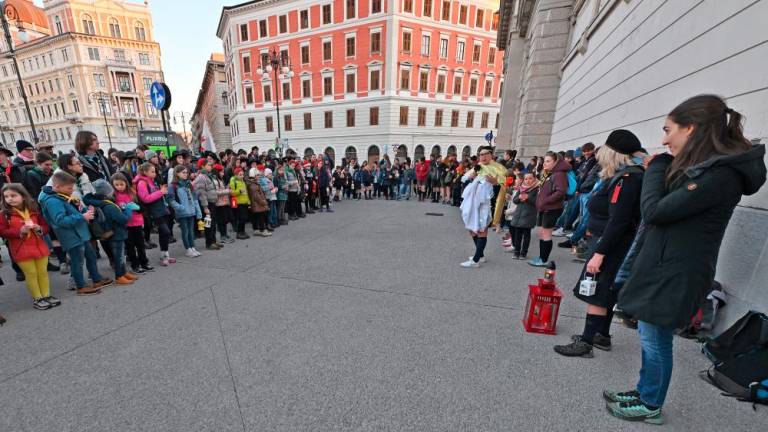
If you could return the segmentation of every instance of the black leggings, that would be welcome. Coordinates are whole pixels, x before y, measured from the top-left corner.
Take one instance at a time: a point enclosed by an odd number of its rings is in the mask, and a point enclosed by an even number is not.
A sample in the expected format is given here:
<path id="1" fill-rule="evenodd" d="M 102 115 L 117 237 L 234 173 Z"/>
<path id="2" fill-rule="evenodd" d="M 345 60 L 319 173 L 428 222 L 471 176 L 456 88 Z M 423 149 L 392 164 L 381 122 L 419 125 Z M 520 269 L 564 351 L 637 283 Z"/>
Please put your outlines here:
<path id="1" fill-rule="evenodd" d="M 328 188 L 322 187 L 319 192 L 320 194 L 320 208 L 324 207 L 322 206 L 329 207 L 329 201 Z"/>
<path id="2" fill-rule="evenodd" d="M 222 206 L 218 206 L 214 207 L 214 214 L 213 219 L 215 223 L 215 226 L 218 230 L 221 237 L 227 237 L 227 225 L 231 218 L 231 208 L 226 205 Z"/>
<path id="3" fill-rule="evenodd" d="M 130 265 L 134 268 L 141 266 L 147 266 L 149 263 L 146 254 L 144 238 L 144 229 L 140 226 L 133 227 L 127 227 L 128 238 L 125 240 L 126 251 Z"/>
<path id="4" fill-rule="evenodd" d="M 299 196 L 298 192 L 288 192 L 288 200 L 286 206 L 286 211 L 288 215 L 292 217 L 296 217 L 300 211 L 300 203 Z"/>
<path id="5" fill-rule="evenodd" d="M 152 233 L 153 221 L 152 219 L 147 217 L 146 219 L 145 217 L 144 232 L 144 239 L 145 243 L 149 243 L 151 234 Z"/>
<path id="6" fill-rule="evenodd" d="M 155 218 L 153 222 L 157 227 L 158 232 L 159 236 L 159 243 L 161 252 L 167 252 L 169 247 L 169 241 L 171 237 L 171 232 L 168 224 L 169 218 L 168 216 L 164 216 L 159 218 Z"/>
<path id="7" fill-rule="evenodd" d="M 256 212 L 251 214 L 251 218 L 252 228 L 256 231 L 263 231 L 267 229 L 267 219 L 269 212 Z"/>
<path id="8" fill-rule="evenodd" d="M 236 233 L 245 233 L 245 226 L 249 218 L 249 204 L 239 204 L 235 212 L 236 216 L 237 228 Z"/>
<path id="9" fill-rule="evenodd" d="M 527 228 L 511 227 L 512 243 L 515 249 L 515 253 L 521 255 L 527 255 L 530 243 L 531 237 L 531 228 Z"/>

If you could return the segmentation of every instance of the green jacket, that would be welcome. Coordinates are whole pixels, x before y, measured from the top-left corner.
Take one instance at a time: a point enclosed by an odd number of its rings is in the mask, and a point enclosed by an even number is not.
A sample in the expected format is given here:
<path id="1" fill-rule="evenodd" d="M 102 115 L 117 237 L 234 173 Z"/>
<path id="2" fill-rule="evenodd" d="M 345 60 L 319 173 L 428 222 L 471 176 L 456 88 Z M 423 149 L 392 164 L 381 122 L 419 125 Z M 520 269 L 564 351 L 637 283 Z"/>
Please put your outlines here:
<path id="1" fill-rule="evenodd" d="M 238 205 L 250 205 L 250 201 L 248 193 L 248 189 L 246 184 L 244 180 L 239 179 L 237 176 L 233 176 L 229 181 L 229 185 L 231 192 L 231 196 L 235 197 Z"/>

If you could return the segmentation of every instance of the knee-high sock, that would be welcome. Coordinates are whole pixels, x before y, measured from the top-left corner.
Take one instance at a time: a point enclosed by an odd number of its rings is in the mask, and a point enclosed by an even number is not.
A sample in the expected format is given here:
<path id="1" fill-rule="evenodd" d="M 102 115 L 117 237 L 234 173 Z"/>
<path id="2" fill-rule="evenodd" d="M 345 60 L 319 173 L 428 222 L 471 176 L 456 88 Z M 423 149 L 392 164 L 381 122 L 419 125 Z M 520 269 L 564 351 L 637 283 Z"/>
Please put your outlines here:
<path id="1" fill-rule="evenodd" d="M 604 318 L 603 326 L 597 331 L 602 335 L 606 337 L 610 337 L 610 328 L 614 314 L 612 305 L 608 310 L 607 314 Z"/>
<path id="2" fill-rule="evenodd" d="M 552 250 L 553 245 L 553 241 L 551 240 L 546 241 L 542 240 L 540 240 L 540 257 L 542 261 L 547 262 L 549 261 L 549 257 Z"/>
<path id="3" fill-rule="evenodd" d="M 601 315 L 597 315 L 587 314 L 584 329 L 581 338 L 584 342 L 591 344 L 593 343 L 593 339 L 596 333 L 600 333 L 602 328 L 604 324 L 606 317 Z"/>
<path id="4" fill-rule="evenodd" d="M 487 243 L 487 237 L 476 237 L 476 249 L 474 257 L 473 256 L 473 261 L 478 262 L 484 255 L 484 250 Z"/>

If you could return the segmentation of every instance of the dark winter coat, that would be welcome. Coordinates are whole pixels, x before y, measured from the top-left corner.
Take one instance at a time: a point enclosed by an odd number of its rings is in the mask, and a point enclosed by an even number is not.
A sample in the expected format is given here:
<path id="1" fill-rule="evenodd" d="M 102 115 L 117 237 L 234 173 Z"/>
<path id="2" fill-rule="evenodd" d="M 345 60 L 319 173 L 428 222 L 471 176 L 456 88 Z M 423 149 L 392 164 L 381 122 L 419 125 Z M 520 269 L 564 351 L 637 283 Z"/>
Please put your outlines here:
<path id="1" fill-rule="evenodd" d="M 96 155 L 91 156 L 87 156 L 80 154 L 78 158 L 82 164 L 83 170 L 88 176 L 91 182 L 101 179 L 109 180 L 114 171 L 113 167 L 111 165 L 101 153 L 96 153 Z"/>
<path id="2" fill-rule="evenodd" d="M 589 210 L 589 219 L 587 227 L 589 234 L 590 256 L 587 261 L 596 253 L 604 255 L 599 274 L 596 275 L 597 287 L 596 293 L 591 296 L 583 296 L 579 294 L 579 285 L 586 275 L 586 263 L 573 291 L 575 296 L 589 304 L 602 307 L 612 308 L 615 303 L 617 294 L 613 287 L 615 278 L 633 241 L 640 222 L 640 201 L 643 173 L 642 166 L 630 166 L 618 171 L 612 178 L 604 180 L 599 188 L 593 192 L 587 205 Z"/>
<path id="3" fill-rule="evenodd" d="M 666 328 L 680 328 L 688 324 L 712 285 L 720 247 L 726 228 L 735 208 L 742 196 L 755 194 L 766 181 L 765 145 L 756 145 L 742 154 L 715 157 L 685 170 L 683 177 L 667 191 L 665 185 L 665 173 L 673 158 L 668 155 L 657 156 L 648 167 L 644 178 L 641 202 L 642 214 L 646 228 L 644 244 L 637 257 L 630 276 L 619 295 L 619 307 L 636 318 Z"/>
<path id="4" fill-rule="evenodd" d="M 536 203 L 536 207 L 539 212 L 553 210 L 558 210 L 564 208 L 564 202 L 568 189 L 568 181 L 567 174 L 571 169 L 571 165 L 562 158 L 556 164 L 551 175 L 546 179 L 540 187 Z"/>
<path id="5" fill-rule="evenodd" d="M 536 224 L 537 214 L 536 203 L 538 192 L 538 188 L 534 188 L 527 191 L 528 197 L 526 201 L 521 201 L 520 198 L 521 191 L 516 191 L 513 197 L 513 202 L 516 206 L 509 221 L 510 226 L 517 228 L 533 228 Z"/>
<path id="6" fill-rule="evenodd" d="M 47 174 L 37 167 L 27 170 L 25 177 L 24 175 L 23 184 L 32 197 L 38 197 L 44 186 L 46 185 L 52 174 Z"/>
<path id="7" fill-rule="evenodd" d="M 92 194 L 88 194 L 83 198 L 83 203 L 101 209 L 105 219 L 103 223 L 105 227 L 113 231 L 113 235 L 108 239 L 111 241 L 125 241 L 128 237 L 127 228 L 127 224 L 131 219 L 133 211 L 129 208 L 123 209 L 117 205 L 114 201 L 109 200 L 102 195 Z"/>

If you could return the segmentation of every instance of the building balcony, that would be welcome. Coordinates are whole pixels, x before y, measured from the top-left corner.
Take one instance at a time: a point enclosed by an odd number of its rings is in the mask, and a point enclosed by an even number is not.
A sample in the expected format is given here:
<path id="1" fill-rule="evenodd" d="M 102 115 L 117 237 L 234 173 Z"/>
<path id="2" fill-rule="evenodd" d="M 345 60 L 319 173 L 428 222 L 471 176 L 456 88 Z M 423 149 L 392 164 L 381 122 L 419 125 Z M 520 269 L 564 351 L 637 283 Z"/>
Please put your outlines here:
<path id="1" fill-rule="evenodd" d="M 66 113 L 64 116 L 65 120 L 66 120 L 74 124 L 81 123 L 83 122 L 83 117 L 81 113 L 69 112 L 71 113 Z"/>
<path id="2" fill-rule="evenodd" d="M 135 66 L 132 60 L 128 59 L 123 59 L 105 58 L 104 61 L 105 65 L 109 67 L 135 69 Z"/>

